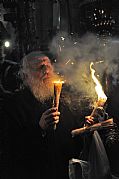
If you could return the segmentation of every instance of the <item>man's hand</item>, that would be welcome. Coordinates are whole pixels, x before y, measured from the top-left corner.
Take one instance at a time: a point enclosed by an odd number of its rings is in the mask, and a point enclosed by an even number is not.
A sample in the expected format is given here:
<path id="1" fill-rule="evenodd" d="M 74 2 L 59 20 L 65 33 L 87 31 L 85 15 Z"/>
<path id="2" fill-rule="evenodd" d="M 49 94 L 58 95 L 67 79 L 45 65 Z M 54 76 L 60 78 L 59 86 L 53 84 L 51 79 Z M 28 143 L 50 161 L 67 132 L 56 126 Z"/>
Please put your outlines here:
<path id="1" fill-rule="evenodd" d="M 44 130 L 46 130 L 51 126 L 53 126 L 59 122 L 59 120 L 60 112 L 56 109 L 58 108 L 54 107 L 52 108 L 51 108 L 45 111 L 42 115 L 39 122 L 40 127 Z"/>
<path id="2" fill-rule="evenodd" d="M 97 107 L 93 116 L 87 116 L 85 117 L 86 121 L 86 124 L 89 125 L 93 125 L 95 123 L 101 122 L 107 120 L 108 119 L 108 115 L 103 108 L 104 107 L 98 107 L 98 109 Z"/>
<path id="3" fill-rule="evenodd" d="M 86 125 L 90 125 L 89 126 L 94 124 L 94 117 L 90 116 L 86 116 L 85 118 L 86 122 Z"/>

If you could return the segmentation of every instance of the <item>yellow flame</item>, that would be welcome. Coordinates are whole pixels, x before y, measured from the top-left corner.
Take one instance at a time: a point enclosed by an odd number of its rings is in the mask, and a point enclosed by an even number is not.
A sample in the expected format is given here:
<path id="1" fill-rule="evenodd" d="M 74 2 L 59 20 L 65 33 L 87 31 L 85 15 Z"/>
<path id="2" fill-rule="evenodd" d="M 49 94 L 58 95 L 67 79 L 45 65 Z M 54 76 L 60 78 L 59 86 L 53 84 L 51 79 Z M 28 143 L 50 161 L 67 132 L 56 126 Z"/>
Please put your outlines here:
<path id="1" fill-rule="evenodd" d="M 106 102 L 107 98 L 107 97 L 104 92 L 100 83 L 96 77 L 95 74 L 95 70 L 91 67 L 95 64 L 92 62 L 90 63 L 90 67 L 92 78 L 94 81 L 96 85 L 95 88 L 96 92 L 98 96 L 98 101 L 100 101 L 104 103 Z"/>
<path id="2" fill-rule="evenodd" d="M 58 80 L 53 81 L 54 84 L 63 84 L 64 82 L 65 81 L 61 81 L 60 79 Z"/>

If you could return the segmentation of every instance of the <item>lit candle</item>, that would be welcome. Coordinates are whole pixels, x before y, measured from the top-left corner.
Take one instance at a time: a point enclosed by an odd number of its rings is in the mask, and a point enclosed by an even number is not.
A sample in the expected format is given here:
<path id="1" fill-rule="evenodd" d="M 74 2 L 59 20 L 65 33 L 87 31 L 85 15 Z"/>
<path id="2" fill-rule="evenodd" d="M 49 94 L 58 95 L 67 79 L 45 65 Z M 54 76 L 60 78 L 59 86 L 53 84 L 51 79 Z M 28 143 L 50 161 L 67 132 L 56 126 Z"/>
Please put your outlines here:
<path id="1" fill-rule="evenodd" d="M 63 85 L 64 81 L 57 80 L 59 81 L 55 81 L 53 82 L 54 84 L 54 96 L 53 103 L 53 107 L 57 107 L 57 111 L 58 110 L 60 97 L 61 92 L 62 88 L 62 83 Z M 56 129 L 56 125 L 54 125 L 54 129 Z"/>
<path id="2" fill-rule="evenodd" d="M 95 85 L 95 90 L 98 96 L 98 98 L 97 102 L 96 102 L 93 110 L 91 114 L 92 118 L 93 116 L 94 115 L 97 108 L 99 107 L 103 107 L 107 99 L 107 97 L 104 92 L 102 88 L 102 86 L 98 80 L 95 75 L 95 70 L 91 67 L 95 64 L 92 62 L 91 61 L 90 67 L 92 78 L 96 86 Z"/>

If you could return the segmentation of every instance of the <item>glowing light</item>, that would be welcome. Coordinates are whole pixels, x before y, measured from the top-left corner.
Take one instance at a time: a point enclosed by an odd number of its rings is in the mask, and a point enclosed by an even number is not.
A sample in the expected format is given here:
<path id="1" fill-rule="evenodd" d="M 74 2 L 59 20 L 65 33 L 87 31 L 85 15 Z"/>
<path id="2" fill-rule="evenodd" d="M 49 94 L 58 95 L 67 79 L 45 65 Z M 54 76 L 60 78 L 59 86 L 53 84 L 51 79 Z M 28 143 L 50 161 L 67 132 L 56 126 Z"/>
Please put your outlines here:
<path id="1" fill-rule="evenodd" d="M 103 63 L 105 61 L 101 60 L 97 62 L 96 63 L 96 64 Z"/>
<path id="2" fill-rule="evenodd" d="M 95 70 L 91 67 L 95 64 L 92 62 L 90 63 L 90 67 L 92 78 L 96 86 L 95 87 L 96 92 L 98 96 L 98 100 L 97 104 L 100 105 L 104 105 L 105 101 L 106 103 L 107 97 L 104 92 L 100 83 L 96 77 L 95 74 Z"/>
<path id="3" fill-rule="evenodd" d="M 4 45 L 6 48 L 10 47 L 10 42 L 9 41 L 6 41 L 5 40 Z"/>
<path id="4" fill-rule="evenodd" d="M 65 81 L 58 80 L 53 82 L 54 86 L 54 95 L 53 106 L 58 108 L 59 107 L 59 103 L 60 95 L 62 89 L 62 85 L 64 82 Z"/>
<path id="5" fill-rule="evenodd" d="M 58 80 L 53 81 L 54 84 L 59 84 L 60 85 L 64 83 L 64 81 L 61 81 L 60 79 Z"/>
<path id="6" fill-rule="evenodd" d="M 71 60 L 69 59 L 65 64 L 67 65 Z"/>
<path id="7" fill-rule="evenodd" d="M 63 85 L 64 81 L 58 80 L 53 82 L 54 84 L 54 94 L 53 103 L 53 107 L 57 107 L 57 111 L 58 110 L 60 97 L 61 92 L 62 88 L 62 83 Z M 54 131 L 56 128 L 56 124 L 54 124 Z"/>
<path id="8" fill-rule="evenodd" d="M 61 37 L 61 40 L 64 41 L 66 39 L 63 37 Z"/>

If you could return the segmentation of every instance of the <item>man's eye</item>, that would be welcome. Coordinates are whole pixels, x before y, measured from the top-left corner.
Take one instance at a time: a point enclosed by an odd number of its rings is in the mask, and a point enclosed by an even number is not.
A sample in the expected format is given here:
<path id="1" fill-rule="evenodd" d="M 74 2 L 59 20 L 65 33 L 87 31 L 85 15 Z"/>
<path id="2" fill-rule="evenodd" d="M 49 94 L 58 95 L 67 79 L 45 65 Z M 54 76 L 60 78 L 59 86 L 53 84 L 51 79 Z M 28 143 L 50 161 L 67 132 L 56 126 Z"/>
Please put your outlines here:
<path id="1" fill-rule="evenodd" d="M 43 64 L 38 67 L 32 68 L 33 71 L 42 71 L 43 72 L 48 69 L 52 69 L 51 66 Z"/>
<path id="2" fill-rule="evenodd" d="M 40 69 L 43 73 L 46 69 L 48 67 L 46 65 L 42 65 L 39 67 L 39 71 Z"/>
<path id="3" fill-rule="evenodd" d="M 40 65 L 42 66 L 32 68 L 33 71 L 42 71 L 46 70 L 46 65 Z"/>
<path id="4" fill-rule="evenodd" d="M 42 65 L 38 68 L 42 70 L 46 69 L 46 65 Z"/>

